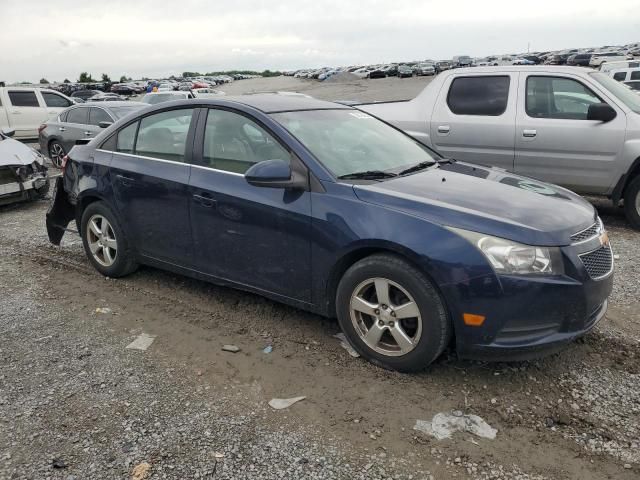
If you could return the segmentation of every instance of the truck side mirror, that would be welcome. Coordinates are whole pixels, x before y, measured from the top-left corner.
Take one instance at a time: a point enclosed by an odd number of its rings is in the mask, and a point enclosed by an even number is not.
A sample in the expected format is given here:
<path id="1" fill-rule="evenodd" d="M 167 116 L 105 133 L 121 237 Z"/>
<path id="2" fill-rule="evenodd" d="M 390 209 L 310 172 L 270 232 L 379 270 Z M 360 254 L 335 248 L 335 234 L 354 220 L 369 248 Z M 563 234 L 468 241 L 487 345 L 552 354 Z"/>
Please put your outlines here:
<path id="1" fill-rule="evenodd" d="M 605 103 L 594 103 L 589 106 L 587 116 L 587 120 L 595 120 L 600 121 L 605 123 L 610 121 L 614 119 L 617 115 L 616 111 L 609 105 Z"/>

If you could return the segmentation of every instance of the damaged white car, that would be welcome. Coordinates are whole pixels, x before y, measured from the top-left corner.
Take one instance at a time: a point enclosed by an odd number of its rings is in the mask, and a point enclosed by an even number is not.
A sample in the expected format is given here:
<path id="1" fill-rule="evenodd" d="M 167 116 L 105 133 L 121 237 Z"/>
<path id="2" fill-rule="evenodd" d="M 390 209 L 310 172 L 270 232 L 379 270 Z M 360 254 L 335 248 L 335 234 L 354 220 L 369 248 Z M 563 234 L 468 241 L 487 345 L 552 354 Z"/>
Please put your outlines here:
<path id="1" fill-rule="evenodd" d="M 33 149 L 22 143 L 11 138 L 14 134 L 14 130 L 4 129 L 0 132 L 0 205 L 25 200 L 33 200 L 46 197 L 50 184 L 43 156 Z"/>

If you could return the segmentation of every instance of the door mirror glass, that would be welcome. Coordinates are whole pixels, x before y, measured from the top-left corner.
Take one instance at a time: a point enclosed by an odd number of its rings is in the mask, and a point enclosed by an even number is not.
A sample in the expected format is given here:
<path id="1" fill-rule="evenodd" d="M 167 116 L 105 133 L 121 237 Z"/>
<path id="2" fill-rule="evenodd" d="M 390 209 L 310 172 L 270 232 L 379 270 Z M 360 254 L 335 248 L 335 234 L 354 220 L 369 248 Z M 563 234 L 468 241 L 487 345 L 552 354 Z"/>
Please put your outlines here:
<path id="1" fill-rule="evenodd" d="M 605 103 L 596 103 L 589 106 L 587 117 L 588 120 L 595 120 L 603 122 L 608 122 L 614 119 L 617 115 L 615 110 L 609 105 Z"/>

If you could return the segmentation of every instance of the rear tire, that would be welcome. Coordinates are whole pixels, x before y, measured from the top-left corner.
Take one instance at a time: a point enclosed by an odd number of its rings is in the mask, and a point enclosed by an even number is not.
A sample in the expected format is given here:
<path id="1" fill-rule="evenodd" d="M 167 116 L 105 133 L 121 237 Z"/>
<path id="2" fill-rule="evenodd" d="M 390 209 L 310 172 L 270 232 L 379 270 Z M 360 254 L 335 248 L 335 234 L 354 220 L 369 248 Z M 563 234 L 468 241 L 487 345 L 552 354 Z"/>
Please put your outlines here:
<path id="1" fill-rule="evenodd" d="M 375 254 L 356 263 L 347 270 L 339 283 L 336 301 L 336 310 L 341 328 L 356 351 L 369 361 L 384 368 L 404 372 L 418 371 L 424 369 L 440 355 L 450 342 L 452 329 L 443 301 L 431 282 L 421 271 L 398 256 L 387 254 Z"/>
<path id="2" fill-rule="evenodd" d="M 138 266 L 132 254 L 125 234 L 113 212 L 105 202 L 99 201 L 88 205 L 82 215 L 80 225 L 84 249 L 92 265 L 103 275 L 115 278 L 125 276 L 136 270 Z"/>
<path id="3" fill-rule="evenodd" d="M 54 141 L 50 142 L 48 150 L 49 157 L 53 165 L 57 168 L 62 168 L 62 160 L 66 153 L 64 147 L 58 141 L 54 140 Z"/>
<path id="4" fill-rule="evenodd" d="M 636 175 L 627 186 L 625 190 L 624 201 L 624 208 L 626 217 L 634 229 L 640 230 L 640 175 Z"/>

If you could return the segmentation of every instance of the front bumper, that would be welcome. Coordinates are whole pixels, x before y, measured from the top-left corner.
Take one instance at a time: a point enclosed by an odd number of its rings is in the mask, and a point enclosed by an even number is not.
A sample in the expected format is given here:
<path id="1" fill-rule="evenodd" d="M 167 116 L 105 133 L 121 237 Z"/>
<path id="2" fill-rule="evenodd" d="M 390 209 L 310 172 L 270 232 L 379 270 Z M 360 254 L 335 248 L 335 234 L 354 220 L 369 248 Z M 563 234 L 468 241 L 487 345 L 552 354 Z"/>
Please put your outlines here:
<path id="1" fill-rule="evenodd" d="M 579 256 L 596 245 L 587 243 L 579 246 L 562 247 L 565 275 L 555 277 L 527 276 L 485 275 L 463 284 L 447 287 L 443 293 L 447 299 L 456 330 L 456 343 L 458 355 L 463 358 L 490 360 L 526 360 L 556 352 L 565 345 L 592 330 L 605 316 L 608 304 L 607 300 L 613 288 L 613 270 L 604 276 L 593 280 Z M 464 313 L 483 315 L 487 318 L 481 327 L 465 325 L 462 319 Z"/>

